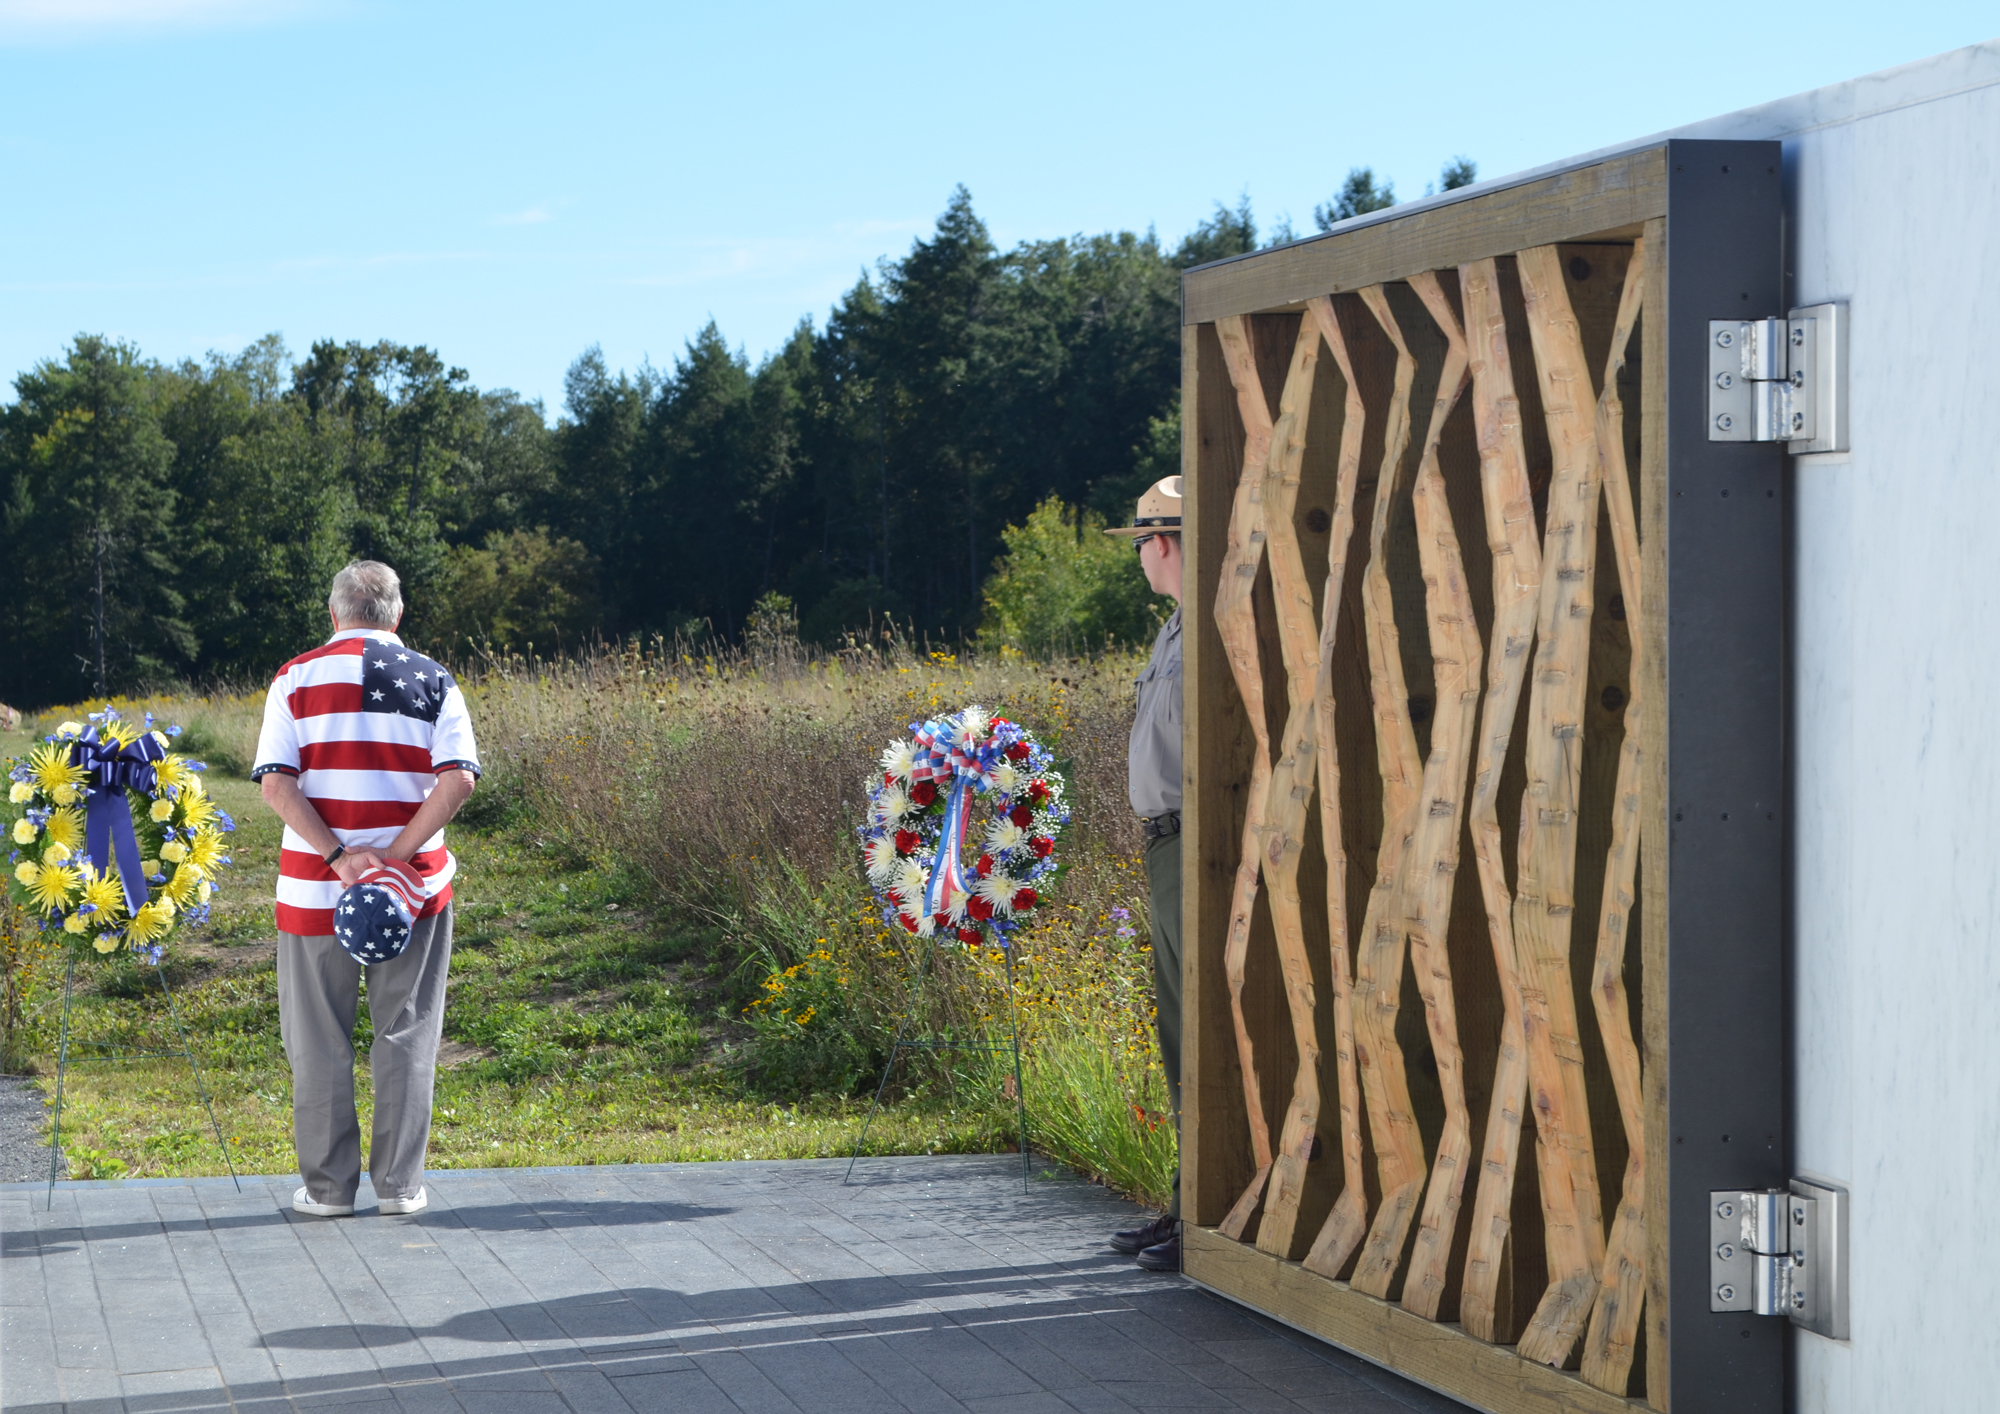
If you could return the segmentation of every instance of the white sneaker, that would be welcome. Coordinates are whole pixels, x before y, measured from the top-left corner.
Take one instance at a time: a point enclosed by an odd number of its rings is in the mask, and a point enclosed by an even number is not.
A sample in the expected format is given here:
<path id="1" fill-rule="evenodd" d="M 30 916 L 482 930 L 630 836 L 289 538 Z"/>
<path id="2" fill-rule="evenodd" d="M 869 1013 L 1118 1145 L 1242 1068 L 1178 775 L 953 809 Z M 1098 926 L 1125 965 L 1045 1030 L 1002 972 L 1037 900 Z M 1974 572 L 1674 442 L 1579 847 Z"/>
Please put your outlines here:
<path id="1" fill-rule="evenodd" d="M 352 1204 L 326 1204 L 312 1201 L 308 1187 L 302 1186 L 295 1193 L 292 1206 L 299 1213 L 322 1217 L 340 1217 L 353 1215 L 354 1208 Z"/>
<path id="2" fill-rule="evenodd" d="M 384 1215 L 404 1215 L 416 1213 L 426 1208 L 428 1202 L 426 1190 L 421 1187 L 416 1194 L 406 1198 L 382 1197 L 378 1199 L 378 1211 Z"/>

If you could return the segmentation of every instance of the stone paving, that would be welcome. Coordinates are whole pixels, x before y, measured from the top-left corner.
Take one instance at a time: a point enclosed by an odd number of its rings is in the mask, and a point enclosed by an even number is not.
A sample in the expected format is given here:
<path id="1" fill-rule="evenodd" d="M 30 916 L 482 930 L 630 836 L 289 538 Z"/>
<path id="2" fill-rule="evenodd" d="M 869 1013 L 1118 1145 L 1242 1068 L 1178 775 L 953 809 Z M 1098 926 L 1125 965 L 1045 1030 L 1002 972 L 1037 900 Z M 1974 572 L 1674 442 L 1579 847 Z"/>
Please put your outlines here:
<path id="1" fill-rule="evenodd" d="M 366 1184 L 352 1219 L 301 1218 L 288 1208 L 297 1179 L 163 1181 L 60 1184 L 49 1212 L 40 1186 L 0 1187 L 0 1405 L 24 1414 L 349 1409 L 493 1414 L 619 1411 L 1019 1411 L 1233 1410 L 1376 1414 L 1461 1411 L 1464 1407 L 1169 1276 L 1148 1274 L 1104 1248 L 1106 1233 L 1143 1215 L 1104 1190 L 1052 1169 L 1024 1187 L 1018 1160 L 986 1157 L 865 1160 L 843 1186 L 844 1162 L 808 1161 L 432 1173 L 429 1211 L 408 1218 L 379 1215 Z"/>

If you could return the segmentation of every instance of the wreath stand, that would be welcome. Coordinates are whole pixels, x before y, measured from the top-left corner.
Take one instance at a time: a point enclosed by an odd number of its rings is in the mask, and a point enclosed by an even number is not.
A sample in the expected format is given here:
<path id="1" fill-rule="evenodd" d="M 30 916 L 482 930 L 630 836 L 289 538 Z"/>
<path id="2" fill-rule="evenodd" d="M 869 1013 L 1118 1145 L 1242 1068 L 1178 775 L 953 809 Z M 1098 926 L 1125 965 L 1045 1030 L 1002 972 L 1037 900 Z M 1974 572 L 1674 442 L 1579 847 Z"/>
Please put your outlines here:
<path id="1" fill-rule="evenodd" d="M 1014 955 L 1012 945 L 1004 945 L 1009 1006 L 1009 1034 L 1002 1040 L 963 1040 L 933 1036 L 914 1040 L 907 1036 L 911 1018 L 916 1012 L 933 955 L 942 945 L 934 935 L 929 946 L 924 949 L 910 993 L 910 1004 L 899 1027 L 891 1051 L 843 1179 L 843 1186 L 851 1182 L 853 1169 L 862 1152 L 869 1127 L 878 1110 L 899 1057 L 903 1051 L 967 1051 L 994 1054 L 1011 1054 L 1024 1191 L 1028 1186 L 1032 1175 L 1022 1073 L 1017 1005 L 1014 992 Z"/>
<path id="2" fill-rule="evenodd" d="M 98 1042 L 75 1042 L 76 1047 L 93 1053 L 76 1057 L 80 1060 L 121 1060 L 151 1058 L 185 1058 L 192 1069 L 196 1085 L 230 1175 L 240 1193 L 241 1186 L 207 1094 L 199 1063 L 195 1058 L 163 967 L 154 965 L 168 1003 L 170 1015 L 181 1043 L 179 1050 L 130 1050 Z M 62 1161 L 60 1130 L 64 1083 L 71 1054 L 70 1026 L 75 958 L 67 957 L 57 1060 L 57 1085 L 54 1107 L 49 1187 L 46 1202 L 52 1211 L 54 1191 Z"/>

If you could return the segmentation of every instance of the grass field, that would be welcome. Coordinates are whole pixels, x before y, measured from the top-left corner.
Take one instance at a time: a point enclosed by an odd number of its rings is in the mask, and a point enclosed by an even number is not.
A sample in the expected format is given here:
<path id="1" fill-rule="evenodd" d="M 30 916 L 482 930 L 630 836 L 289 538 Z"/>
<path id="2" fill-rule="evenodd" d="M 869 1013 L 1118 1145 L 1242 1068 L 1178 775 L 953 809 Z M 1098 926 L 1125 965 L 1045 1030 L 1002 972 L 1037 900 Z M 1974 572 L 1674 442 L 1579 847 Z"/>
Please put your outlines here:
<path id="1" fill-rule="evenodd" d="M 811 846 L 741 843 L 749 857 L 768 851 L 752 895 L 702 891 L 645 856 L 654 834 L 636 828 L 644 803 L 634 797 L 587 839 L 557 777 L 526 768 L 535 763 L 591 768 L 552 748 L 631 744 L 639 733 L 601 714 L 643 708 L 659 743 L 698 764 L 711 697 L 687 720 L 675 720 L 648 679 L 591 695 L 588 710 L 518 675 L 472 689 L 490 771 L 451 842 L 461 861 L 450 990 L 430 1156 L 436 1168 L 838 1156 L 855 1147 L 887 1038 L 904 1012 L 911 951 L 885 933 L 838 863 L 847 847 L 821 827 Z M 1011 994 L 1001 953 L 948 958 L 933 981 L 930 1019 L 988 1039 L 1018 1010 L 1027 1042 L 1027 1090 L 1034 1145 L 1142 1197 L 1161 1198 L 1173 1158 L 1163 1081 L 1149 1045 L 1150 982 L 1135 854 L 1084 834 L 1066 897 L 1021 951 Z M 185 741 L 211 760 L 208 787 L 240 825 L 211 923 L 178 937 L 165 970 L 238 1171 L 283 1172 L 291 1168 L 289 1075 L 279 1038 L 272 894 L 280 828 L 246 776 L 258 699 L 156 699 L 130 705 L 189 727 Z M 73 1176 L 220 1174 L 225 1166 L 185 1062 L 73 1060 L 65 1082 L 63 1142 Z M 990 1152 L 1015 1147 L 1010 1059 L 971 1054 L 905 1077 L 866 1134 L 871 1153 Z M 71 1039 L 146 1051 L 179 1046 L 159 982 L 151 967 L 78 963 Z M 23 1015 L 11 1057 L 51 1088 L 63 969 L 28 933 Z M 0 738 L 0 754 L 17 755 L 58 716 L 49 713 Z M 765 712 L 786 694 L 748 673 L 736 688 Z M 864 686 L 907 695 L 908 674 L 889 666 Z M 927 694 L 996 690 L 993 682 L 925 682 Z M 356 1030 L 365 1134 L 367 1012 Z M 698 798 L 699 782 L 675 777 L 674 800 Z M 719 696 L 726 674 L 697 678 Z M 884 713 L 864 710 L 866 740 Z"/>

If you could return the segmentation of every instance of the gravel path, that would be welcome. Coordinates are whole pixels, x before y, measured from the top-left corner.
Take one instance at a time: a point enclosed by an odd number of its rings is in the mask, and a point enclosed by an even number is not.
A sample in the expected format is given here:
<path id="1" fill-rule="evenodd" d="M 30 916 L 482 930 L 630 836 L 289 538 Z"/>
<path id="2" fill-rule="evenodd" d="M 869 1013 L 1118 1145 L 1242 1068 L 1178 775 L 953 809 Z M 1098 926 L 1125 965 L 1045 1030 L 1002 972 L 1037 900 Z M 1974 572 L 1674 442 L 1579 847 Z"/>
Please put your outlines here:
<path id="1" fill-rule="evenodd" d="M 46 1104 L 39 1089 L 30 1078 L 0 1074 L 0 1182 L 46 1180 L 49 1173 L 49 1152 L 43 1131 L 48 1115 Z"/>

